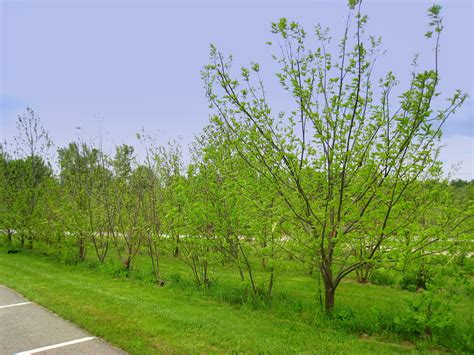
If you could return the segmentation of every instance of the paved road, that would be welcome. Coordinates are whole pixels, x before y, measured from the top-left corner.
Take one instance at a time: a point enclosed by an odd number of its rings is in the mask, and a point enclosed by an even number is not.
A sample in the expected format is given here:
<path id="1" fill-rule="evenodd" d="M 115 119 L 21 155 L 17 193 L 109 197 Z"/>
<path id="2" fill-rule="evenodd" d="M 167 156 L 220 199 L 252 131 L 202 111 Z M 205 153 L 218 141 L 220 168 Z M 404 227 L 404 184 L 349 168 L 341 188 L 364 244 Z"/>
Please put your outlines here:
<path id="1" fill-rule="evenodd" d="M 40 306 L 31 302 L 12 290 L 0 285 L 0 355 L 15 354 L 105 354 L 126 354 L 122 350 L 116 349 L 103 341 L 92 336 L 76 326 L 52 313 Z"/>

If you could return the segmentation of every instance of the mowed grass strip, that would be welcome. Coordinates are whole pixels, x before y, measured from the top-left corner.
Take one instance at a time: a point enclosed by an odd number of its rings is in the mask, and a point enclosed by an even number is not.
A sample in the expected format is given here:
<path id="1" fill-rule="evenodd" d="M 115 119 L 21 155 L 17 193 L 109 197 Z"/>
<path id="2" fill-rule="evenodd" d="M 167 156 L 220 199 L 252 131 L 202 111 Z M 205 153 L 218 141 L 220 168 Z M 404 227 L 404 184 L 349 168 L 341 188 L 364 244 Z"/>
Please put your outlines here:
<path id="1" fill-rule="evenodd" d="M 0 282 L 96 335 L 133 354 L 203 352 L 220 353 L 233 351 L 283 353 L 295 352 L 318 353 L 395 353 L 414 351 L 397 344 L 391 344 L 362 339 L 337 331 L 280 318 L 263 311 L 248 310 L 198 297 L 191 297 L 174 288 L 160 287 L 131 280 L 115 279 L 94 270 L 87 270 L 62 264 L 45 257 L 27 253 L 8 255 L 1 253 L 0 258 Z"/>

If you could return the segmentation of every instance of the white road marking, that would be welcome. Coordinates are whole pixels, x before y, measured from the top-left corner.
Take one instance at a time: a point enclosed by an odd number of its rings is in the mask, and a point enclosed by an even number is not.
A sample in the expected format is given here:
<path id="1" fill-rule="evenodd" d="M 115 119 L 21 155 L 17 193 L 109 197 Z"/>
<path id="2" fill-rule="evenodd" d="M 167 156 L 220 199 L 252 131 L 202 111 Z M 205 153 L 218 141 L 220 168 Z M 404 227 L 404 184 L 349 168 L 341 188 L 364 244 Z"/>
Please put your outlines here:
<path id="1" fill-rule="evenodd" d="M 17 303 L 8 305 L 0 306 L 0 309 L 5 308 L 13 307 L 18 306 L 27 305 L 25 304 L 30 304 L 33 302 L 24 302 L 20 303 Z"/>
<path id="2" fill-rule="evenodd" d="M 72 345 L 88 341 L 95 339 L 95 337 L 86 337 L 84 338 L 78 339 L 66 342 L 56 344 L 39 348 L 18 353 L 15 354 L 18 355 L 27 355 L 36 353 L 49 350 L 58 348 L 70 345 Z"/>

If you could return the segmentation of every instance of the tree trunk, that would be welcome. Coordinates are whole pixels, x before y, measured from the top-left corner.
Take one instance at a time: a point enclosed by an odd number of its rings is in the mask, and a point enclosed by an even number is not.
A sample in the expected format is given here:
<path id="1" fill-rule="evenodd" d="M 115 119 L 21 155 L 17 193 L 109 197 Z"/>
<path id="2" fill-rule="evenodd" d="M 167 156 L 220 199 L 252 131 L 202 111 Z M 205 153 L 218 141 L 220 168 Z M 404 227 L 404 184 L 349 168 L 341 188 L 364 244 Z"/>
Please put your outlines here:
<path id="1" fill-rule="evenodd" d="M 228 238 L 229 242 L 229 252 L 233 259 L 237 259 L 238 257 L 238 249 L 239 241 L 237 236 L 236 235 L 236 240 L 235 242 L 229 234 Z"/>
<path id="2" fill-rule="evenodd" d="M 325 311 L 327 315 L 331 314 L 334 307 L 335 295 L 336 286 L 334 284 L 332 277 L 332 271 L 330 262 L 326 261 L 321 267 L 321 273 L 323 280 L 325 291 Z"/>
<path id="3" fill-rule="evenodd" d="M 274 281 L 274 269 L 272 266 L 271 270 L 269 283 L 267 293 L 268 297 L 271 298 L 272 296 L 273 287 Z"/>
<path id="4" fill-rule="evenodd" d="M 356 269 L 356 274 L 358 283 L 364 284 L 368 283 L 373 270 L 373 266 L 370 264 L 365 264 Z"/>
<path id="5" fill-rule="evenodd" d="M 264 255 L 262 258 L 262 265 L 263 269 L 266 269 L 267 267 L 266 257 Z M 264 239 L 262 244 L 262 248 L 266 248 L 267 246 L 266 238 L 267 239 L 266 235 L 265 234 Z"/>
<path id="6" fill-rule="evenodd" d="M 240 272 L 240 277 L 241 281 L 244 281 L 244 274 L 242 268 L 240 264 L 240 261 L 238 264 L 239 274 Z"/>
<path id="7" fill-rule="evenodd" d="M 175 242 L 175 249 L 173 255 L 174 257 L 178 257 L 180 252 L 179 249 L 179 244 L 180 240 L 179 233 L 176 237 Z"/>
<path id="8" fill-rule="evenodd" d="M 331 314 L 334 307 L 335 293 L 335 289 L 333 286 L 327 285 L 325 282 L 325 310 L 326 314 Z"/>
<path id="9" fill-rule="evenodd" d="M 11 245 L 12 243 L 12 236 L 13 234 L 11 230 L 9 228 L 7 231 L 7 237 L 8 245 Z"/>
<path id="10" fill-rule="evenodd" d="M 80 239 L 79 242 L 78 258 L 81 262 L 85 260 L 86 250 L 85 244 L 83 239 Z"/>

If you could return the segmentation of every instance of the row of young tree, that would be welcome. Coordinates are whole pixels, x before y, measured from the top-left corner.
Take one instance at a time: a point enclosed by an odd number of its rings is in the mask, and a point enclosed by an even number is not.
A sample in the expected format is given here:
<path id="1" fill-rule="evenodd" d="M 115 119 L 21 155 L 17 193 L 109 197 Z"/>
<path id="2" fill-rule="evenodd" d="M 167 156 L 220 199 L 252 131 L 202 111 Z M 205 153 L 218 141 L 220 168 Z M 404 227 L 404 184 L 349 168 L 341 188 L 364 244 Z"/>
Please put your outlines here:
<path id="1" fill-rule="evenodd" d="M 258 65 L 242 69 L 240 82 L 235 78 L 230 61 L 215 48 L 211 47 L 211 62 L 202 73 L 213 114 L 210 123 L 191 147 L 192 164 L 184 166 L 179 145 L 175 143 L 159 146 L 143 132 L 137 135 L 144 147 L 145 157 L 137 160 L 134 147 L 126 144 L 117 146 L 113 154 L 107 154 L 99 144 L 95 146 L 78 141 L 58 150 L 58 161 L 51 164 L 44 153 L 51 144 L 47 134 L 31 109 L 18 119 L 17 153 L 9 155 L 4 145 L 1 156 L 0 224 L 10 242 L 15 238 L 22 245 L 46 247 L 71 255 L 80 263 L 92 252 L 102 264 L 114 252 L 126 270 L 132 268 L 138 254 L 148 254 L 157 284 L 166 285 L 166 276 L 161 269 L 161 258 L 173 244 L 172 253 L 186 263 L 199 287 L 211 287 L 212 266 L 217 263 L 233 266 L 255 295 L 270 298 L 280 265 L 290 258 L 322 280 L 326 312 L 332 312 L 337 287 L 347 275 L 355 274 L 360 282 L 367 282 L 375 268 L 390 265 L 405 271 L 433 253 L 462 258 L 467 255 L 472 234 L 473 184 L 457 187 L 443 180 L 438 158 L 441 129 L 446 120 L 464 101 L 467 96 L 457 91 L 449 100 L 447 108 L 434 111 L 431 103 L 438 95 L 439 77 L 437 63 L 439 36 L 442 30 L 439 5 L 429 9 L 431 31 L 426 36 L 435 38 L 435 69 L 419 71 L 415 60 L 409 88 L 394 101 L 392 97 L 398 82 L 390 72 L 374 85 L 372 74 L 381 41 L 370 37 L 365 41 L 364 30 L 367 18 L 360 13 L 360 3 L 351 0 L 347 24 L 335 57 L 325 50 L 331 46 L 328 31 L 316 26 L 315 35 L 319 45 L 314 51 L 307 46 L 307 34 L 301 26 L 283 19 L 272 25 L 278 53 L 273 56 L 282 69 L 277 75 L 281 85 L 295 103 L 289 114 L 274 114 L 268 101 Z M 267 271 L 265 280 L 257 280 L 254 270 L 257 264 Z"/>
<path id="2" fill-rule="evenodd" d="M 13 158 L 3 149 L 0 160 L 0 226 L 11 246 L 16 242 L 24 247 L 44 249 L 78 262 L 84 261 L 88 255 L 103 264 L 109 258 L 118 258 L 125 270 L 131 270 L 137 255 L 149 255 L 156 284 L 164 286 L 167 278 L 161 271 L 161 256 L 170 254 L 187 264 L 198 287 L 211 287 L 213 264 L 233 266 L 243 282 L 247 282 L 254 295 L 271 298 L 276 276 L 287 260 L 301 264 L 301 269 L 319 279 L 321 268 L 320 242 L 311 229 L 295 216 L 284 197 L 274 190 L 271 181 L 249 166 L 218 132 L 209 126 L 193 146 L 193 162 L 185 171 L 179 145 L 156 146 L 142 134 L 138 136 L 146 145 L 146 157 L 139 162 L 131 145 L 117 146 L 114 154 L 108 155 L 101 149 L 82 142 L 73 142 L 58 151 L 58 172 L 54 173 L 43 152 L 34 147 L 48 139 L 33 133 L 31 156 Z M 350 238 L 340 239 L 332 254 L 333 265 L 341 279 L 347 275 L 343 270 L 351 268 L 359 282 L 368 282 L 373 271 L 381 267 L 394 267 L 404 273 L 425 267 L 423 261 L 428 255 L 441 254 L 461 262 L 469 254 L 472 231 L 472 206 L 474 182 L 417 181 L 404 197 L 395 218 L 387 224 L 390 231 L 387 241 L 374 252 L 377 245 L 378 220 L 366 221 Z M 19 124 L 41 127 L 39 120 L 30 109 L 27 114 L 20 117 Z M 267 277 L 258 279 L 252 271 L 265 269 Z M 320 173 L 313 171 L 312 181 L 323 179 Z M 335 299 L 326 299 L 326 307 L 329 312 Z M 421 272 L 419 287 L 423 287 L 424 278 Z"/>

